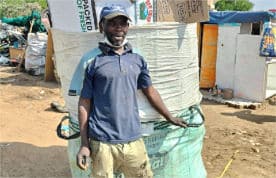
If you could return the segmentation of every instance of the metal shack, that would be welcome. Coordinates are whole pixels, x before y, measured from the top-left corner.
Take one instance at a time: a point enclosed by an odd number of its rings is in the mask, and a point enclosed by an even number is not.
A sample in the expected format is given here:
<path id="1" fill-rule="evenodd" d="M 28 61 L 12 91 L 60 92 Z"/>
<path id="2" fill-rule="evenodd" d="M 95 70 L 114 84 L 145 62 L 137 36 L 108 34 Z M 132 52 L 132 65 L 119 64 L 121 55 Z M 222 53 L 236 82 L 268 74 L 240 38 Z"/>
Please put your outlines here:
<path id="1" fill-rule="evenodd" d="M 264 24 L 270 21 L 274 24 L 273 13 L 269 12 L 209 12 L 210 20 L 206 23 L 203 24 L 202 48 L 201 53 L 201 65 L 200 88 L 211 88 L 216 85 L 220 88 L 228 88 L 233 89 L 235 97 L 247 99 L 253 101 L 261 102 L 265 99 L 275 94 L 276 94 L 276 58 L 260 56 L 260 46 L 263 34 Z"/>

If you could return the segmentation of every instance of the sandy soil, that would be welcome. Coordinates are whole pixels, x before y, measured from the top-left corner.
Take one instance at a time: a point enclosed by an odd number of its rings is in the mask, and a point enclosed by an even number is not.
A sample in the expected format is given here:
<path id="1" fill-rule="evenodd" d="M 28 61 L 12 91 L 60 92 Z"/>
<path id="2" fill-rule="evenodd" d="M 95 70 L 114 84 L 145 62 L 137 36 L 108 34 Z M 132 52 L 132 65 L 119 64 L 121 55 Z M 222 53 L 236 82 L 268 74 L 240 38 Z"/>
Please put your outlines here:
<path id="1" fill-rule="evenodd" d="M 51 109 L 50 104 L 53 100 L 65 104 L 61 96 L 60 87 L 57 83 L 44 82 L 42 77 L 31 76 L 25 73 L 20 72 L 16 72 L 16 68 L 0 66 L 0 70 L 0 134 L 0 146 L 1 150 L 0 159 L 0 177 L 70 177 L 70 171 L 66 148 L 67 142 L 58 138 L 55 131 L 56 127 L 60 120 L 65 114 L 63 113 L 58 113 Z M 212 102 L 208 101 L 203 101 L 201 105 L 204 111 L 206 119 L 206 133 L 203 151 L 203 158 L 208 174 L 208 178 L 214 178 L 219 176 L 235 151 L 239 150 L 224 177 L 235 178 L 272 178 L 276 176 L 276 96 L 267 101 L 262 108 L 255 110 L 236 109 Z"/>

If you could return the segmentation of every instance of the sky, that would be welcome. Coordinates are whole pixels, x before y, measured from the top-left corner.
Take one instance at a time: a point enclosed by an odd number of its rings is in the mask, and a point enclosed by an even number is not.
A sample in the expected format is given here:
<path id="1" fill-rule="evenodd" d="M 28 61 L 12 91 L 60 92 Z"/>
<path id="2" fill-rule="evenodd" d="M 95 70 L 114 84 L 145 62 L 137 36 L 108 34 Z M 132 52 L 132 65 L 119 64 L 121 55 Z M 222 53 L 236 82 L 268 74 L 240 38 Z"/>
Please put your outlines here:
<path id="1" fill-rule="evenodd" d="M 254 5 L 253 10 L 255 11 L 259 11 L 271 9 L 276 9 L 276 0 L 248 0 L 253 3 L 254 3 Z"/>

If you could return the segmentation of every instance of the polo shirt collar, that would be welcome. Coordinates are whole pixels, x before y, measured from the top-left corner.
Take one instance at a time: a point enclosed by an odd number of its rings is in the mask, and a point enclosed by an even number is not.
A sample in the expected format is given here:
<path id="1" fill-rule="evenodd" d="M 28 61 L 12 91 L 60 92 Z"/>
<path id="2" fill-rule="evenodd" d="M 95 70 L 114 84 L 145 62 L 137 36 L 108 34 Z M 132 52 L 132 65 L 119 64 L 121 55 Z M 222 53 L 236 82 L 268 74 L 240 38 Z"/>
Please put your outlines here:
<path id="1" fill-rule="evenodd" d="M 113 48 L 108 45 L 107 43 L 103 42 L 99 42 L 99 49 L 106 55 L 112 53 L 110 52 L 115 53 Z M 132 47 L 130 43 L 128 41 L 124 46 L 125 51 L 123 52 L 125 53 L 132 52 Z"/>

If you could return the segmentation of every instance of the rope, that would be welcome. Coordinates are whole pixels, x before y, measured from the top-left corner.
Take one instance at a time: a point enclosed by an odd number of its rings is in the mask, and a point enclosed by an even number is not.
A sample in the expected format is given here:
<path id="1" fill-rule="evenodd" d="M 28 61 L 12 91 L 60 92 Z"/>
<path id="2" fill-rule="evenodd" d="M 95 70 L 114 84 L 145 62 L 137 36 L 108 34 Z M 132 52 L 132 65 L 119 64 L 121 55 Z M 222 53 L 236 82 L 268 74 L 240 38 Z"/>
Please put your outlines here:
<path id="1" fill-rule="evenodd" d="M 69 115 L 70 116 L 64 116 L 57 127 L 57 134 L 60 138 L 68 140 L 70 139 L 74 139 L 78 137 L 79 137 L 80 133 L 79 125 L 78 121 L 73 118 Z M 192 106 L 180 113 L 177 117 L 181 118 L 186 121 L 187 125 L 187 128 L 192 127 L 199 127 L 204 124 L 204 116 L 199 106 L 195 105 L 193 106 Z M 63 135 L 61 129 L 62 131 L 62 127 L 63 123 L 65 120 L 69 120 L 69 130 L 71 130 L 73 131 L 72 135 L 68 136 Z M 169 122 L 165 121 L 160 121 L 162 122 L 155 122 L 154 125 L 154 130 L 163 129 L 167 128 L 172 125 Z M 194 123 L 194 119 L 196 115 L 197 115 L 200 114 L 202 119 L 203 120 L 199 123 Z M 182 127 L 180 127 L 176 129 L 182 129 Z M 185 131 L 187 130 L 184 130 L 183 134 L 185 134 Z M 185 118 L 189 118 L 187 119 L 185 120 Z"/>
<path id="2" fill-rule="evenodd" d="M 238 150 L 236 150 L 232 156 L 231 157 L 231 158 L 225 167 L 223 171 L 219 177 L 216 178 L 222 178 L 230 166 L 232 162 L 235 158 L 236 154 L 240 151 Z"/>

